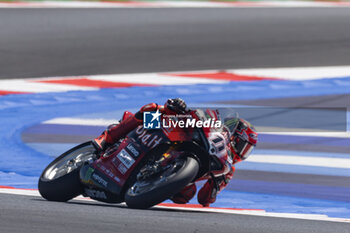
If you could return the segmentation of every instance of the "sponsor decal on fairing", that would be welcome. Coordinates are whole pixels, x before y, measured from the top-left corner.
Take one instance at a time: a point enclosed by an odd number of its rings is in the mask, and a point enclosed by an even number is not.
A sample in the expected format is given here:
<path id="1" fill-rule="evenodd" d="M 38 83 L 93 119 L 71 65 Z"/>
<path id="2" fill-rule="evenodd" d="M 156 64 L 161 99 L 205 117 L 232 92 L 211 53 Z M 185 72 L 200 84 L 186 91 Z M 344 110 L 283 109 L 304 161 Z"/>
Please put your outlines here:
<path id="1" fill-rule="evenodd" d="M 161 136 L 149 133 L 147 133 L 147 131 L 144 127 L 140 126 L 136 129 L 136 134 L 137 134 L 139 139 L 141 140 L 142 144 L 150 148 L 153 148 L 160 144 L 161 140 L 162 142 L 162 138 Z"/>
<path id="2" fill-rule="evenodd" d="M 105 187 L 107 187 L 108 183 L 106 180 L 105 180 L 100 176 L 95 173 L 92 175 L 92 178 L 100 184 L 104 186 Z"/>
<path id="3" fill-rule="evenodd" d="M 123 149 L 118 153 L 117 157 L 126 167 L 128 169 L 133 165 L 135 161 L 128 152 L 124 149 Z"/>
<path id="4" fill-rule="evenodd" d="M 139 156 L 139 152 L 132 144 L 128 144 L 126 148 L 134 155 L 134 157 L 138 158 L 137 157 Z"/>
<path id="5" fill-rule="evenodd" d="M 107 168 L 103 165 L 101 164 L 96 165 L 107 175 L 111 178 L 118 182 L 119 184 L 120 180 L 117 176 L 114 175 L 114 174 L 111 170 Z"/>
<path id="6" fill-rule="evenodd" d="M 120 163 L 117 168 L 122 174 L 125 174 L 126 173 L 128 169 L 121 163 Z"/>

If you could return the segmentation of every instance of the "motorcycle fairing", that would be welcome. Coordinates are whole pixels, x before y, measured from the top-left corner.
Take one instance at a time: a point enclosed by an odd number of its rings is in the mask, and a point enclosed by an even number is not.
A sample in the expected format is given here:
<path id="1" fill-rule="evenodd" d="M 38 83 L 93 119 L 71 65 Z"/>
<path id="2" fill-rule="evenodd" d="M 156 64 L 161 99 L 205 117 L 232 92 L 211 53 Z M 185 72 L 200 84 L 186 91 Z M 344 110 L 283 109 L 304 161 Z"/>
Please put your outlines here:
<path id="1" fill-rule="evenodd" d="M 107 193 L 114 193 L 117 197 L 121 194 L 126 182 L 129 178 L 135 168 L 145 156 L 154 149 L 160 145 L 165 145 L 163 154 L 170 145 L 175 143 L 179 148 L 183 147 L 183 150 L 189 150 L 194 152 L 194 157 L 201 162 L 201 170 L 198 174 L 198 178 L 210 170 L 210 163 L 207 151 L 209 147 L 208 142 L 206 138 L 210 132 L 210 129 L 195 129 L 186 130 L 179 128 L 172 128 L 166 130 L 162 129 L 146 129 L 140 126 L 128 134 L 124 140 L 120 143 L 112 153 L 108 153 L 108 157 L 103 157 L 95 161 L 89 166 L 95 170 L 87 180 L 85 176 L 87 176 L 89 168 L 82 169 L 81 174 L 81 178 L 84 183 L 97 190 L 101 190 Z M 217 113 L 213 111 L 202 112 L 198 113 L 192 112 L 192 117 L 201 118 L 207 118 L 209 117 L 218 118 Z M 108 185 L 104 185 L 105 182 L 99 178 L 108 181 Z"/>
<path id="2" fill-rule="evenodd" d="M 99 176 L 108 181 L 108 185 L 106 187 L 103 183 L 97 176 L 92 173 L 89 180 L 86 179 L 86 174 L 82 170 L 81 178 L 85 184 L 88 184 L 92 187 L 100 189 L 106 192 L 110 191 L 116 195 L 121 194 L 123 187 L 135 168 L 147 153 L 160 144 L 164 144 L 168 141 L 167 137 L 163 134 L 161 130 L 146 130 L 141 126 L 129 133 L 129 134 L 119 145 L 114 152 L 110 152 L 108 157 L 103 157 L 97 160 L 90 165 L 98 174 Z M 108 189 L 112 187 L 112 191 Z"/>
<path id="3" fill-rule="evenodd" d="M 110 178 L 99 170 L 96 166 L 96 164 L 84 164 L 80 171 L 80 179 L 82 183 L 86 186 L 84 189 L 85 194 L 93 199 L 94 199 L 106 202 L 115 203 L 119 203 L 123 201 L 119 196 L 121 189 L 116 183 L 112 182 Z"/>

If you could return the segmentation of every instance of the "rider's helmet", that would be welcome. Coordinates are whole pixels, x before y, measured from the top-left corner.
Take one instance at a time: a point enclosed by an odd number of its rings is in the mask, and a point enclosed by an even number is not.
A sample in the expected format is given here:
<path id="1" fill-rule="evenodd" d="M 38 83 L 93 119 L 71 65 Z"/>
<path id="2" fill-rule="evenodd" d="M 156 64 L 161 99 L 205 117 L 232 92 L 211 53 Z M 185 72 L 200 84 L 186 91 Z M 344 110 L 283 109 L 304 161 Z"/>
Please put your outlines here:
<path id="1" fill-rule="evenodd" d="M 257 143 L 257 139 L 258 135 L 253 125 L 252 125 L 247 121 L 241 118 L 235 117 L 231 117 L 233 118 L 225 119 L 224 124 L 229 132 L 229 139 L 230 137 L 229 147 L 232 157 L 235 162 L 241 161 L 247 159 Z"/>

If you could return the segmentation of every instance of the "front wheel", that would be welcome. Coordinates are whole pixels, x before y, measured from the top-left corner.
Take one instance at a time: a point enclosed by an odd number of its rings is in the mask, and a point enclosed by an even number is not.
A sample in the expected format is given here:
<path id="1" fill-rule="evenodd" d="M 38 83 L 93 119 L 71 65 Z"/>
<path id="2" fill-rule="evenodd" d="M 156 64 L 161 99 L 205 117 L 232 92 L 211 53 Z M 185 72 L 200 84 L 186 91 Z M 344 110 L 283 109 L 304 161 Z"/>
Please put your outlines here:
<path id="1" fill-rule="evenodd" d="M 194 158 L 190 157 L 183 157 L 175 160 L 171 166 L 156 177 L 146 179 L 138 180 L 126 191 L 125 196 L 125 201 L 128 207 L 135 208 L 145 209 L 160 203 L 164 201 L 180 191 L 195 178 L 199 170 L 199 163 Z"/>
<path id="2" fill-rule="evenodd" d="M 79 173 L 80 169 L 84 162 L 95 158 L 95 150 L 91 142 L 86 142 L 75 147 L 58 157 L 46 167 L 46 168 L 40 176 L 38 186 L 41 196 L 48 200 L 53 201 L 60 201 L 64 202 L 69 200 L 81 194 L 82 194 L 82 185 L 80 182 Z"/>

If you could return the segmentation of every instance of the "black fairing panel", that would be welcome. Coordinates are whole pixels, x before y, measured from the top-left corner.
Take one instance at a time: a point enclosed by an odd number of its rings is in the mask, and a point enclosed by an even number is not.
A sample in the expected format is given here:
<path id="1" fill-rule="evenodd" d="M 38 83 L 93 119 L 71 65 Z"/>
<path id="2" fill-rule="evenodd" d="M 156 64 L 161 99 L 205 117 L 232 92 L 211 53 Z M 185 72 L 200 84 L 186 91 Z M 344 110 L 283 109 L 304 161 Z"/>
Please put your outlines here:
<path id="1" fill-rule="evenodd" d="M 114 203 L 119 203 L 123 201 L 120 195 L 121 191 L 121 188 L 107 176 L 99 171 L 88 164 L 85 164 L 80 171 L 80 179 L 84 187 L 85 194 L 91 198 L 97 200 L 105 202 Z"/>

